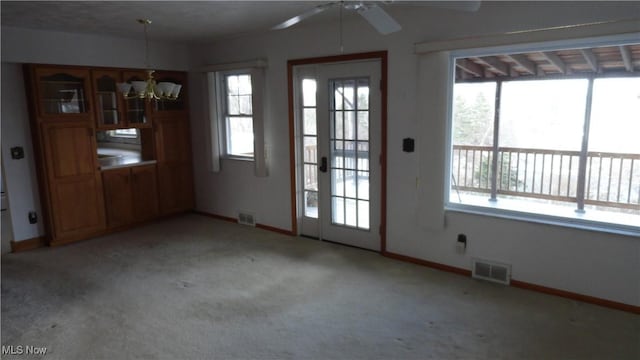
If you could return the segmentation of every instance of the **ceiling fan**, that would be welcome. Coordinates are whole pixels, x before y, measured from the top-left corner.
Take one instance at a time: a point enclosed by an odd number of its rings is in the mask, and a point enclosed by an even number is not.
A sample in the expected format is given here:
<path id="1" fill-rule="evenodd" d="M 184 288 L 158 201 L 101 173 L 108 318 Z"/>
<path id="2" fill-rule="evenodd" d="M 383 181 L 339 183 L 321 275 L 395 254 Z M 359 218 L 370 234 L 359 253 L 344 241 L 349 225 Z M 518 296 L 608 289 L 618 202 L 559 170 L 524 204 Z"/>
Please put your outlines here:
<path id="1" fill-rule="evenodd" d="M 401 25 L 388 13 L 376 3 L 381 3 L 387 5 L 393 3 L 393 1 L 333 1 L 324 4 L 318 5 L 273 27 L 272 30 L 286 29 L 302 21 L 327 10 L 334 7 L 339 7 L 342 17 L 342 10 L 356 11 L 361 16 L 374 28 L 382 35 L 390 34 L 398 31 L 402 29 Z M 422 5 L 448 8 L 456 10 L 473 11 L 477 11 L 480 5 L 480 0 L 473 0 L 471 1 L 449 1 L 401 2 L 410 5 Z"/>
<path id="2" fill-rule="evenodd" d="M 386 35 L 401 30 L 401 25 L 379 6 L 375 3 L 359 1 L 357 2 L 334 1 L 319 5 L 289 19 L 273 27 L 272 30 L 286 29 L 304 20 L 334 7 L 340 7 L 340 10 L 344 9 L 346 10 L 355 11 L 359 14 L 372 26 L 381 34 Z"/>

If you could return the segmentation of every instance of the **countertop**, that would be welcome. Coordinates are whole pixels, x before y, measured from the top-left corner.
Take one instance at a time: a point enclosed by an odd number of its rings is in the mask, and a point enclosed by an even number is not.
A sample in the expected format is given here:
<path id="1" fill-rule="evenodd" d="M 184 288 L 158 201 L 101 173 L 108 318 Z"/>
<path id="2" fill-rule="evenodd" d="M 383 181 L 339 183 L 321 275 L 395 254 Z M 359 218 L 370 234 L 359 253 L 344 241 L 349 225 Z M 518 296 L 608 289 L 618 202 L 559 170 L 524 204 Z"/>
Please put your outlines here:
<path id="1" fill-rule="evenodd" d="M 99 147 L 97 152 L 98 154 L 98 159 L 101 170 L 105 170 L 119 168 L 143 165 L 156 163 L 156 160 L 142 160 L 141 152 L 133 150 L 128 150 L 117 148 L 109 148 Z"/>

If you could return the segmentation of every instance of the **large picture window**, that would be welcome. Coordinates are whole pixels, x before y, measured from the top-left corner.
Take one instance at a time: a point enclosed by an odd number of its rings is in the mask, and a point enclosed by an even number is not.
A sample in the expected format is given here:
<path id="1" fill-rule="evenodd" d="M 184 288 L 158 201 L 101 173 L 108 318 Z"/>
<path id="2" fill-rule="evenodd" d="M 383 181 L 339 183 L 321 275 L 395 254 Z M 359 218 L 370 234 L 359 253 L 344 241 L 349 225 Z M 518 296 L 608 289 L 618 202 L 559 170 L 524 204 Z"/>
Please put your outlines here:
<path id="1" fill-rule="evenodd" d="M 461 58 L 456 59 L 456 80 L 453 86 L 451 131 L 452 138 L 448 208 L 571 223 L 587 227 L 602 227 L 640 234 L 640 77 L 623 57 L 640 45 L 623 46 Z"/>

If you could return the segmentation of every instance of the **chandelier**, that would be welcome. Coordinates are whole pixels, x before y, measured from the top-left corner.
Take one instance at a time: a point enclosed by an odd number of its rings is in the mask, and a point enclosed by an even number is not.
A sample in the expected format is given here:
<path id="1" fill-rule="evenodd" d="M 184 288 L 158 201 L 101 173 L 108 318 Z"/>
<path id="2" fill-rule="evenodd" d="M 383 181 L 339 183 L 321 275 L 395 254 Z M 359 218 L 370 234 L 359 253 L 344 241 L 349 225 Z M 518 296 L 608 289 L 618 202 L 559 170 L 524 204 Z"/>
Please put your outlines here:
<path id="1" fill-rule="evenodd" d="M 157 83 L 153 76 L 154 70 L 151 70 L 149 64 L 148 38 L 147 33 L 147 27 L 152 21 L 148 19 L 137 19 L 138 22 L 144 26 L 145 46 L 145 64 L 147 76 L 146 81 L 132 81 L 129 83 L 118 83 L 117 86 L 119 90 L 123 95 L 125 99 L 133 99 L 135 98 L 151 100 L 177 100 L 182 85 L 169 82 L 161 82 Z"/>

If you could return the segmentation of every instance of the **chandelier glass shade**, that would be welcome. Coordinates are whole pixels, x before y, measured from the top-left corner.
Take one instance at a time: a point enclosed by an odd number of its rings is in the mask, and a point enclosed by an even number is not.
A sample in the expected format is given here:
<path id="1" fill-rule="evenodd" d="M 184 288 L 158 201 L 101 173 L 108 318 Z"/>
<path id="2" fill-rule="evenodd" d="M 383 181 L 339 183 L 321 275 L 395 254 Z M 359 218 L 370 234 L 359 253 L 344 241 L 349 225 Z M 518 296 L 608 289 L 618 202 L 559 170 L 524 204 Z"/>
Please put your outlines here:
<path id="1" fill-rule="evenodd" d="M 169 82 L 156 82 L 153 76 L 154 70 L 151 70 L 149 64 L 148 46 L 147 25 L 151 24 L 151 20 L 145 19 L 138 19 L 137 21 L 144 26 L 145 44 L 145 62 L 147 77 L 145 81 L 132 81 L 128 83 L 118 83 L 117 85 L 118 89 L 123 95 L 125 99 L 131 99 L 135 98 L 151 100 L 177 100 L 181 89 L 182 85 Z"/>

